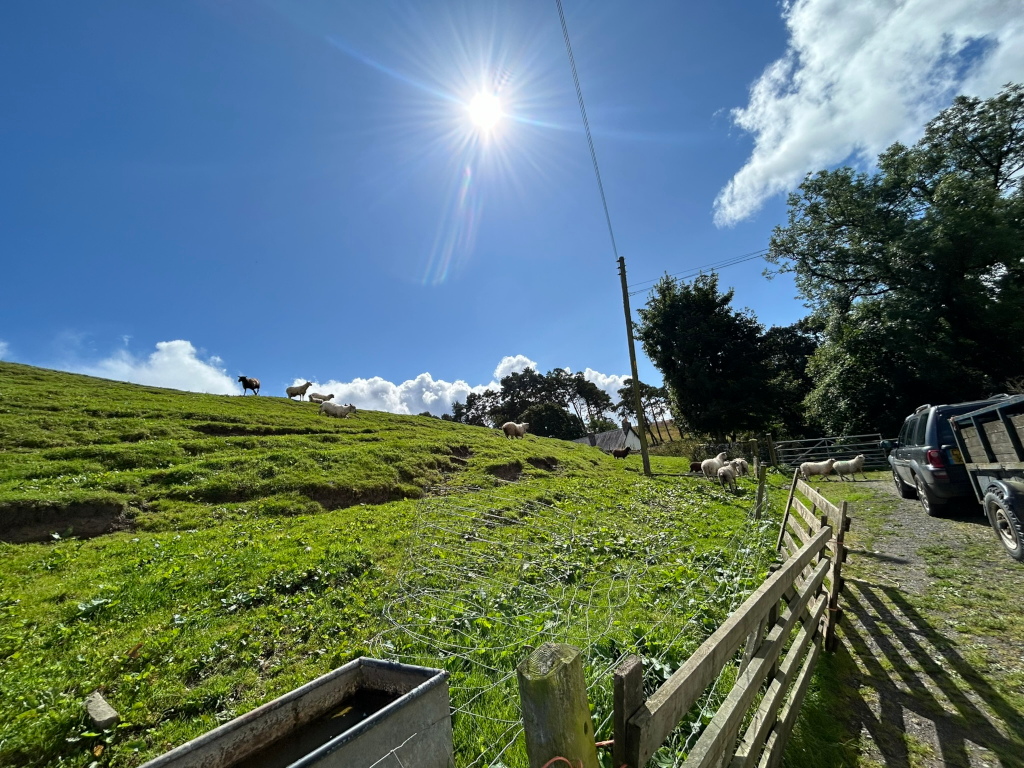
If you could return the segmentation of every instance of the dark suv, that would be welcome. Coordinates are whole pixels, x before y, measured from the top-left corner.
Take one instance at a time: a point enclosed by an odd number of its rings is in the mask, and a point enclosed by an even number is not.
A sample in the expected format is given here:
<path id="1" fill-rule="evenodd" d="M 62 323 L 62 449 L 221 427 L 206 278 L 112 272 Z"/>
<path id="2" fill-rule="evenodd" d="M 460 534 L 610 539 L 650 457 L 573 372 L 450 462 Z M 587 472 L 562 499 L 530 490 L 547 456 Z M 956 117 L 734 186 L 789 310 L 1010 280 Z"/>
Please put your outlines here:
<path id="1" fill-rule="evenodd" d="M 973 498 L 973 490 L 955 442 L 949 421 L 950 417 L 973 411 L 999 401 L 1001 397 L 986 400 L 946 405 L 923 405 L 907 418 L 896 441 L 883 441 L 880 447 L 891 452 L 888 458 L 897 490 L 903 498 L 912 498 L 916 495 L 928 515 L 938 514 L 938 508 L 952 500 Z"/>

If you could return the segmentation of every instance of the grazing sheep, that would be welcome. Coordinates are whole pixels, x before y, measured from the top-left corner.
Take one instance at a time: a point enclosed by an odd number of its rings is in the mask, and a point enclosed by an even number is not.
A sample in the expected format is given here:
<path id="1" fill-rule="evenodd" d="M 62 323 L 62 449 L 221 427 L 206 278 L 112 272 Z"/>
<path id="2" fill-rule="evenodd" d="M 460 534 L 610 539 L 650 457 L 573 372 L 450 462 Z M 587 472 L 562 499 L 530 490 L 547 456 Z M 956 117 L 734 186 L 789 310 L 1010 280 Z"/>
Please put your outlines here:
<path id="1" fill-rule="evenodd" d="M 809 481 L 811 475 L 822 475 L 826 481 L 829 481 L 828 474 L 831 473 L 835 460 L 831 458 L 820 462 L 805 462 L 800 465 L 799 470 L 800 475 L 806 480 Z"/>
<path id="2" fill-rule="evenodd" d="M 308 381 L 303 385 L 290 387 L 286 388 L 286 393 L 289 399 L 298 396 L 301 402 L 303 396 L 312 384 L 312 383 Z"/>
<path id="3" fill-rule="evenodd" d="M 522 439 L 529 428 L 529 423 L 523 423 L 505 422 L 501 428 L 507 439 L 518 438 Z"/>
<path id="4" fill-rule="evenodd" d="M 833 466 L 833 471 L 838 474 L 841 481 L 847 479 L 843 476 L 849 473 L 854 482 L 857 471 L 861 473 L 865 480 L 868 480 L 863 470 L 865 459 L 864 454 L 859 454 L 854 459 L 842 461 L 836 461 Z"/>
<path id="5" fill-rule="evenodd" d="M 614 458 L 623 459 L 627 457 L 631 453 L 631 449 L 628 445 L 626 448 L 613 450 L 611 452 Z"/>
<path id="6" fill-rule="evenodd" d="M 729 463 L 734 469 L 738 477 L 746 476 L 749 472 L 749 466 L 747 461 L 741 457 L 730 461 Z"/>
<path id="7" fill-rule="evenodd" d="M 690 472 L 692 473 L 701 472 L 701 462 L 690 462 Z"/>
<path id="8" fill-rule="evenodd" d="M 718 469 L 717 474 L 718 479 L 723 488 L 731 486 L 732 490 L 734 491 L 738 490 L 736 482 L 736 471 L 730 464 L 726 464 Z"/>
<path id="9" fill-rule="evenodd" d="M 718 469 L 725 465 L 728 461 L 726 452 L 722 452 L 712 459 L 707 459 L 701 462 L 700 468 L 706 478 L 713 480 L 716 478 Z"/>
<path id="10" fill-rule="evenodd" d="M 243 385 L 243 397 L 247 390 L 253 390 L 254 395 L 258 395 L 260 387 L 260 381 L 256 378 L 252 378 L 244 376 L 239 376 L 238 381 Z"/>
<path id="11" fill-rule="evenodd" d="M 352 413 L 356 412 L 356 407 L 351 404 L 343 405 L 326 401 L 320 404 L 319 414 L 325 414 L 339 418 L 346 418 Z"/>
<path id="12" fill-rule="evenodd" d="M 334 394 L 330 394 L 326 395 L 318 393 L 309 393 L 307 399 L 311 402 L 319 404 L 333 399 Z"/>

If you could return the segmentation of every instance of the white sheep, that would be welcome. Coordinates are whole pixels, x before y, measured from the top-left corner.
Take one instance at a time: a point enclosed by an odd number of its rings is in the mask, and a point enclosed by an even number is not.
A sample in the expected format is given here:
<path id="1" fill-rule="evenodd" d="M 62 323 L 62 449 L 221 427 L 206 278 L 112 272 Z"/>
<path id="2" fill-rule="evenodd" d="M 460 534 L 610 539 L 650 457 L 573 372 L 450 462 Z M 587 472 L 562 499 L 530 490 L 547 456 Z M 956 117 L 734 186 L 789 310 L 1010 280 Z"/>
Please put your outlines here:
<path id="1" fill-rule="evenodd" d="M 505 422 L 501 428 L 507 438 L 510 439 L 517 438 L 522 439 L 529 428 L 529 423 L 523 423 Z"/>
<path id="2" fill-rule="evenodd" d="M 742 458 L 737 458 L 730 461 L 729 463 L 735 471 L 738 477 L 746 476 L 749 472 L 749 466 L 747 461 Z"/>
<path id="3" fill-rule="evenodd" d="M 717 473 L 720 468 L 726 464 L 728 460 L 726 452 L 722 452 L 714 458 L 705 460 L 701 462 L 701 470 L 706 478 L 713 480 L 717 477 Z"/>
<path id="4" fill-rule="evenodd" d="M 736 471 L 731 464 L 727 464 L 717 469 L 717 477 L 723 488 L 730 486 L 734 492 L 737 490 L 736 475 Z"/>
<path id="5" fill-rule="evenodd" d="M 325 414 L 340 418 L 346 418 L 352 413 L 356 412 L 356 407 L 351 404 L 343 405 L 326 401 L 321 403 L 319 410 L 319 414 Z"/>
<path id="6" fill-rule="evenodd" d="M 294 386 L 286 388 L 286 393 L 289 399 L 298 396 L 301 402 L 303 396 L 312 384 L 312 383 L 308 381 L 304 384 L 299 386 Z"/>
<path id="7" fill-rule="evenodd" d="M 309 402 L 320 404 L 320 403 L 328 401 L 334 398 L 334 394 L 330 394 L 326 395 L 318 393 L 309 393 L 307 398 Z"/>
<path id="8" fill-rule="evenodd" d="M 833 466 L 833 471 L 838 474 L 841 481 L 847 479 L 843 476 L 849 473 L 855 482 L 855 473 L 860 472 L 867 481 L 866 475 L 863 470 L 865 459 L 864 454 L 860 454 L 850 460 L 836 461 Z"/>
<path id="9" fill-rule="evenodd" d="M 829 481 L 828 474 L 831 473 L 835 460 L 831 458 L 820 462 L 805 462 L 800 465 L 799 470 L 800 475 L 806 480 L 809 481 L 811 475 L 822 475 L 826 481 Z"/>

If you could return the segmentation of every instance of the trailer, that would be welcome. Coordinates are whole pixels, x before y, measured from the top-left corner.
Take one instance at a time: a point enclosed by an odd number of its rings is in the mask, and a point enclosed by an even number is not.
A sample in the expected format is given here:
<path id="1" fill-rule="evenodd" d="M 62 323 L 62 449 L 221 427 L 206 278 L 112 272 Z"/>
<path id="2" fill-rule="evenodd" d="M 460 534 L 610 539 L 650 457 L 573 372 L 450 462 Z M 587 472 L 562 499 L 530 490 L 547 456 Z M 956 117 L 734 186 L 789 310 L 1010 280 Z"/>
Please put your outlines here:
<path id="1" fill-rule="evenodd" d="M 1017 395 L 977 410 L 950 418 L 955 440 L 962 460 L 967 470 L 973 490 L 1001 544 L 1014 559 L 1024 562 L 1024 395 Z"/>

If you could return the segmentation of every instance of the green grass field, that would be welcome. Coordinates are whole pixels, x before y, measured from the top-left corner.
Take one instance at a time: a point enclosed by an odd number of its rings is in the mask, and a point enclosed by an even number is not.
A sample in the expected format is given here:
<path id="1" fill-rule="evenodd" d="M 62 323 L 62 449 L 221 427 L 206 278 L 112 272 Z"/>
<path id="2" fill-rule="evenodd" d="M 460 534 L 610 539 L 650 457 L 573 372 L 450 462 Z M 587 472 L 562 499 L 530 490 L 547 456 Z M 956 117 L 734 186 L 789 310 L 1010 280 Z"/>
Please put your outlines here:
<path id="1" fill-rule="evenodd" d="M 643 478 L 638 455 L 619 462 L 589 447 L 533 436 L 510 442 L 500 432 L 422 417 L 360 411 L 347 419 L 320 418 L 315 405 L 276 398 L 198 395 L 0 363 L 0 539 L 0 631 L 0 765 L 137 765 L 362 654 L 441 666 L 450 671 L 458 765 L 523 764 L 512 670 L 534 647 L 548 640 L 572 642 L 584 648 L 598 738 L 610 738 L 610 669 L 625 652 L 644 656 L 649 687 L 665 678 L 763 578 L 771 557 L 777 514 L 757 527 L 748 523 L 754 488 L 748 479 L 737 497 L 686 473 L 687 458 L 654 457 L 655 478 Z M 99 689 L 122 715 L 120 725 L 106 732 L 90 731 L 81 701 Z"/>

